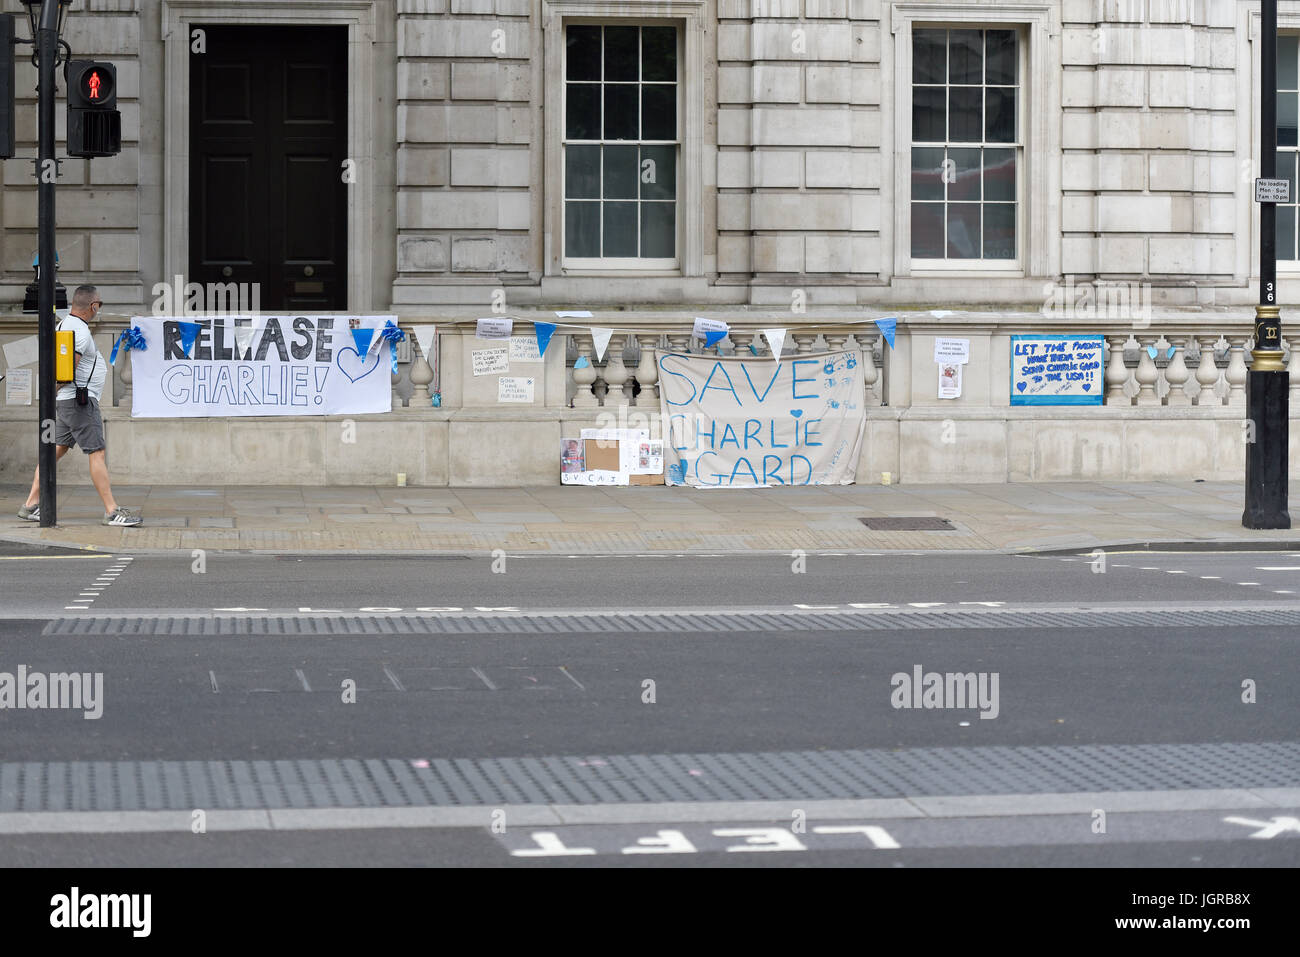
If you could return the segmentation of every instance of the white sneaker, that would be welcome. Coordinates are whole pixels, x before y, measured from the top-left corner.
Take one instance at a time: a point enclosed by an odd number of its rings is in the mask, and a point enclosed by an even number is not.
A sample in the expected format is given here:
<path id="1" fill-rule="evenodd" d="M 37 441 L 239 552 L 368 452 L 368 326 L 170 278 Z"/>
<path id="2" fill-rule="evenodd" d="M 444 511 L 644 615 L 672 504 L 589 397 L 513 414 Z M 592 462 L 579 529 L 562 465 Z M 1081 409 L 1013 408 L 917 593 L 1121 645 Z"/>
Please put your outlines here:
<path id="1" fill-rule="evenodd" d="M 105 515 L 102 524 L 108 526 L 138 526 L 142 524 L 142 518 L 119 506 L 113 513 Z"/>

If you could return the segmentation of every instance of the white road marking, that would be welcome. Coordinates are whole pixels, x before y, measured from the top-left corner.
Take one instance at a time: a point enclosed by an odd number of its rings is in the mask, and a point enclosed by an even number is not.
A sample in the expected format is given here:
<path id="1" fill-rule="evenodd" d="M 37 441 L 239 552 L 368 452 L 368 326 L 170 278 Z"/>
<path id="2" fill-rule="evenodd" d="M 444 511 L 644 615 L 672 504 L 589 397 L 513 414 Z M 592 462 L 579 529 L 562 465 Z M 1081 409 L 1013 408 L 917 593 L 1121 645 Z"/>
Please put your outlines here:
<path id="1" fill-rule="evenodd" d="M 471 669 L 483 682 L 490 690 L 498 690 L 497 687 L 479 667 L 472 666 Z"/>
<path id="2" fill-rule="evenodd" d="M 1168 570 L 1167 573 L 1174 575 L 1180 575 L 1187 574 L 1185 571 L 1179 570 Z"/>
<path id="3" fill-rule="evenodd" d="M 301 669 L 295 669 L 295 674 L 302 685 L 304 691 L 309 692 L 312 690 L 305 674 Z"/>
<path id="4" fill-rule="evenodd" d="M 1275 593 L 1280 594 L 1294 594 L 1294 591 L 1288 590 L 1275 590 L 1274 594 Z"/>
<path id="5" fill-rule="evenodd" d="M 210 684 L 213 693 L 219 693 L 219 686 L 217 678 L 214 671 L 209 670 Z"/>
<path id="6" fill-rule="evenodd" d="M 586 691 L 585 686 L 568 671 L 566 666 L 559 666 L 559 670 L 580 689 Z"/>
<path id="7" fill-rule="evenodd" d="M 1207 580 L 1219 580 L 1221 576 L 1211 575 L 1202 575 L 1200 579 Z"/>
<path id="8" fill-rule="evenodd" d="M 1253 586 L 1261 584 L 1257 582 L 1239 582 L 1236 584 L 1247 586 Z"/>
<path id="9" fill-rule="evenodd" d="M 1255 570 L 1272 571 L 1300 571 L 1300 566 L 1257 566 Z"/>
<path id="10" fill-rule="evenodd" d="M 383 671 L 390 682 L 394 687 L 396 691 L 403 692 L 406 690 L 403 684 L 389 666 L 385 665 Z"/>

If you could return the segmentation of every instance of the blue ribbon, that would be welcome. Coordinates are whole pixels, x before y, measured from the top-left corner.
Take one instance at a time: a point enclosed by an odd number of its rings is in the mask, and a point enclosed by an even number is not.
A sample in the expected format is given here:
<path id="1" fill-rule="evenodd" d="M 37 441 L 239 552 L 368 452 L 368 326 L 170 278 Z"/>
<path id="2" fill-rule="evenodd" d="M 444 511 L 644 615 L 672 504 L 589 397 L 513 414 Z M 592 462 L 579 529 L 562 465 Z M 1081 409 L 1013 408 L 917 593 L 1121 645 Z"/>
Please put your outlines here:
<path id="1" fill-rule="evenodd" d="M 391 373 L 396 376 L 398 369 L 396 344 L 406 340 L 406 333 L 394 324 L 392 320 L 387 320 L 384 327 L 379 332 L 381 339 L 387 340 L 390 346 L 391 368 Z"/>
<path id="2" fill-rule="evenodd" d="M 147 344 L 140 327 L 136 326 L 125 330 L 115 339 L 110 358 L 110 365 L 114 364 L 120 347 L 124 345 L 128 351 L 133 349 L 143 351 L 147 350 Z"/>

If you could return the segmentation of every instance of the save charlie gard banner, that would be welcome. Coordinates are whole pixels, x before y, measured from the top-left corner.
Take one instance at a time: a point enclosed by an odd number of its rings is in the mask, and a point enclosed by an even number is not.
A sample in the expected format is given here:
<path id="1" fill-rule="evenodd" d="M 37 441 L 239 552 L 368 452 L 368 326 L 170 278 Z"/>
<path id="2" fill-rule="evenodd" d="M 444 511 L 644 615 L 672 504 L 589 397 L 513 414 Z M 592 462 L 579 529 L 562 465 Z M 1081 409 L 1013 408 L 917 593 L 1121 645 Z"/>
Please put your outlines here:
<path id="1" fill-rule="evenodd" d="M 207 318 L 136 318 L 134 322 L 144 335 L 145 349 L 132 350 L 133 417 L 165 417 L 365 414 L 391 411 L 390 344 L 381 334 L 391 316 L 300 316 L 294 317 L 226 316 Z"/>
<path id="2" fill-rule="evenodd" d="M 742 487 L 853 483 L 865 428 L 865 380 L 858 350 L 805 356 L 776 362 L 769 358 L 744 359 L 674 354 L 660 356 L 661 409 L 669 432 L 664 451 L 666 483 L 670 485 Z"/>

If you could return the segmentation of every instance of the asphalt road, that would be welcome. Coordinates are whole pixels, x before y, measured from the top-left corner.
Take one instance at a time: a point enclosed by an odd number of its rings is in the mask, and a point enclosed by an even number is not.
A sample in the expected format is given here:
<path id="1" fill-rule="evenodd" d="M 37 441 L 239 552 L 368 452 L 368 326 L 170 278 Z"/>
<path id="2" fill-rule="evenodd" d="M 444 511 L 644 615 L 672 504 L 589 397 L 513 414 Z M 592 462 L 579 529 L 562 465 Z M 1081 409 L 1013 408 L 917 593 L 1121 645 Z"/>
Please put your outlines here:
<path id="1" fill-rule="evenodd" d="M 1300 626 L 1252 621 L 1255 606 L 1292 607 L 1300 590 L 1300 558 L 1287 553 L 1107 554 L 1104 573 L 1094 558 L 925 555 L 808 555 L 800 573 L 789 556 L 508 558 L 501 573 L 490 556 L 434 559 L 220 555 L 134 557 L 0 552 L 0 671 L 102 673 L 102 717 L 87 721 L 78 710 L 0 710 L 0 867 L 57 862 L 76 866 L 290 864 L 589 866 L 801 865 L 900 866 L 1296 866 L 1300 859 L 1300 796 L 1260 804 L 1260 788 L 1300 788 L 1300 777 L 1239 782 L 1228 772 L 1245 744 L 1289 745 L 1299 740 Z M 739 796 L 688 812 L 668 801 L 640 814 L 598 801 L 588 819 L 486 822 L 395 827 L 364 799 L 307 823 L 257 830 L 217 826 L 199 837 L 183 826 L 123 835 L 107 816 L 117 808 L 96 771 L 82 783 L 78 818 L 36 825 L 16 812 L 48 812 L 59 788 L 37 792 L 19 762 L 36 762 L 53 782 L 74 762 L 120 763 L 143 781 L 158 767 L 168 789 L 174 762 L 321 762 L 326 777 L 348 762 L 393 761 L 420 770 L 440 761 L 500 769 L 561 755 L 601 766 L 629 755 L 676 755 Z M 810 804 L 805 828 L 791 829 L 789 795 L 779 814 L 758 808 L 750 792 L 777 778 L 762 756 L 776 752 L 900 755 L 920 763 L 894 792 L 922 808 L 927 795 L 954 794 L 976 802 L 946 814 Z M 151 633 L 158 615 L 198 614 L 247 619 L 279 612 L 299 621 L 349 614 L 438 618 L 434 609 L 485 610 L 474 633 L 201 636 Z M 573 608 L 581 615 L 682 608 L 772 610 L 768 630 L 654 631 L 632 627 L 521 635 L 502 626 L 510 617 Z M 1054 767 L 1082 761 L 1097 765 L 1079 777 L 1147 795 L 1149 806 L 1111 805 L 1107 830 L 1097 833 L 1086 809 L 1043 804 L 1044 780 L 1016 765 L 1037 755 Z M 894 675 L 927 672 L 997 675 L 995 707 L 897 708 Z M 1171 623 L 1137 626 L 1051 618 L 1047 606 L 1154 609 Z M 935 613 L 924 627 L 835 628 L 818 615 L 857 605 L 881 615 Z M 53 635 L 53 625 L 81 618 L 117 620 L 145 634 Z M 973 626 L 961 613 L 1019 611 L 1031 616 L 1012 625 Z M 1207 626 L 1184 613 L 1204 606 L 1227 610 L 1231 624 Z M 985 755 L 1006 774 L 992 785 L 978 773 Z M 1158 783 L 1145 764 L 1173 767 Z M 1010 812 L 992 800 L 1020 794 Z"/>

